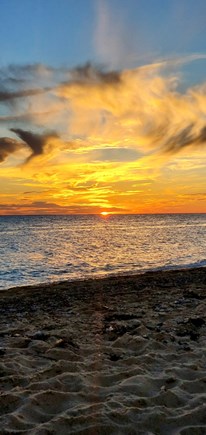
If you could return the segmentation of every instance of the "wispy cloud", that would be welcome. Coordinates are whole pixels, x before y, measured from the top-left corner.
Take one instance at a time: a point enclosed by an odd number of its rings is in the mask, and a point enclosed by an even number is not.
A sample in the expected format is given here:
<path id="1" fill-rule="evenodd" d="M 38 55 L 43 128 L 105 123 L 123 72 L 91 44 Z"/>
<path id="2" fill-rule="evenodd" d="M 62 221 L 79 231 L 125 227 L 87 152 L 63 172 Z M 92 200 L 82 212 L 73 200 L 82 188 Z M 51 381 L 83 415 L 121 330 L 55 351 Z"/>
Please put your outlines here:
<path id="1" fill-rule="evenodd" d="M 128 148 L 144 154 L 157 152 L 167 155 L 181 151 L 189 147 L 200 147 L 206 143 L 206 84 L 202 84 L 189 88 L 183 93 L 178 90 L 180 79 L 177 68 L 180 62 L 188 62 L 200 59 L 201 55 L 194 55 L 187 58 L 163 61 L 133 69 L 115 71 L 97 67 L 89 63 L 83 66 L 70 69 L 56 69 L 45 66 L 27 66 L 16 68 L 8 68 L 6 77 L 6 71 L 0 75 L 7 86 L 0 95 L 0 99 L 15 100 L 15 105 L 5 109 L 0 118 L 1 125 L 9 125 L 8 136 L 1 137 L 2 161 L 21 146 L 23 140 L 24 145 L 31 150 L 31 155 L 26 158 L 28 163 L 33 158 L 49 152 L 49 142 L 56 151 L 75 149 L 80 152 L 84 150 L 108 148 L 117 149 Z M 20 143 L 9 137 L 10 130 L 21 139 Z M 33 81 L 35 76 L 36 89 L 27 88 L 27 83 Z M 16 73 L 17 80 L 11 92 L 10 80 L 15 78 Z M 46 88 L 42 85 L 46 77 L 48 85 Z M 55 132 L 49 132 L 52 124 Z"/>
<path id="2" fill-rule="evenodd" d="M 6 91 L 0 90 L 0 102 L 10 102 L 10 103 L 18 98 L 23 98 L 36 95 L 49 91 L 49 88 L 44 88 L 46 89 L 30 89 L 19 91 L 14 92 L 10 91 Z"/>
<path id="3" fill-rule="evenodd" d="M 115 18 L 111 8 L 108 3 L 103 0 L 98 0 L 96 4 L 97 8 L 97 20 L 96 29 L 94 37 L 94 43 L 97 54 L 101 62 L 108 64 L 112 67 L 120 67 L 122 61 L 128 54 L 129 34 L 126 30 L 124 24 L 124 20 L 120 15 L 119 11 L 115 11 Z"/>

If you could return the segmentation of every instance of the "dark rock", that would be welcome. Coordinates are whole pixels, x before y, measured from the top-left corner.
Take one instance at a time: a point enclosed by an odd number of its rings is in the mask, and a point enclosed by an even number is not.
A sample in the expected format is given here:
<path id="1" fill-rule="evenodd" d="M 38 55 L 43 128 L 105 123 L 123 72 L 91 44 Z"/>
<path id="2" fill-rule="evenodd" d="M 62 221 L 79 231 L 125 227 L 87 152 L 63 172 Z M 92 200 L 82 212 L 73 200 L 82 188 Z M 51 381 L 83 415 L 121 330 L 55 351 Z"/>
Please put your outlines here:
<path id="1" fill-rule="evenodd" d="M 178 343 L 182 348 L 182 349 L 186 351 L 190 351 L 191 349 L 188 343 L 186 342 L 178 341 Z"/>
<path id="2" fill-rule="evenodd" d="M 180 337 L 183 337 L 189 334 L 189 330 L 185 328 L 181 328 L 177 330 L 176 331 L 176 335 Z"/>
<path id="3" fill-rule="evenodd" d="M 0 347 L 0 356 L 4 356 L 6 352 L 6 350 L 4 348 Z"/>
<path id="4" fill-rule="evenodd" d="M 157 327 L 153 324 L 145 324 L 146 328 L 152 331 L 154 331 L 158 329 L 159 328 L 155 328 Z"/>
<path id="5" fill-rule="evenodd" d="M 120 359 L 122 358 L 120 356 L 115 354 L 111 354 L 110 356 L 110 360 L 115 362 L 119 360 Z"/>
<path id="6" fill-rule="evenodd" d="M 31 339 L 27 337 L 15 336 L 14 337 L 13 342 L 13 346 L 17 348 L 27 348 L 29 345 L 31 341 Z"/>
<path id="7" fill-rule="evenodd" d="M 183 294 L 183 295 L 185 298 L 196 299 L 203 299 L 203 297 L 197 293 L 191 290 L 191 292 L 189 289 L 187 292 L 186 290 Z"/>
<path id="8" fill-rule="evenodd" d="M 183 348 L 183 350 L 187 351 L 191 351 L 191 347 L 188 345 L 184 345 Z"/>
<path id="9" fill-rule="evenodd" d="M 49 337 L 47 333 L 46 335 L 43 331 L 37 331 L 36 334 L 35 332 L 31 338 L 34 340 L 39 340 L 46 341 L 48 338 Z"/>
<path id="10" fill-rule="evenodd" d="M 177 379 L 173 377 L 168 377 L 170 378 L 166 379 L 165 383 L 166 381 L 166 384 L 170 384 L 175 383 Z"/>
<path id="11" fill-rule="evenodd" d="M 199 337 L 199 333 L 195 331 L 190 331 L 189 336 L 190 334 L 190 339 L 194 341 L 197 341 Z"/>
<path id="12" fill-rule="evenodd" d="M 188 319 L 188 323 L 192 324 L 193 325 L 197 328 L 198 328 L 202 327 L 205 323 L 205 320 L 204 319 L 200 317 L 195 317 L 197 318 L 190 318 Z"/>

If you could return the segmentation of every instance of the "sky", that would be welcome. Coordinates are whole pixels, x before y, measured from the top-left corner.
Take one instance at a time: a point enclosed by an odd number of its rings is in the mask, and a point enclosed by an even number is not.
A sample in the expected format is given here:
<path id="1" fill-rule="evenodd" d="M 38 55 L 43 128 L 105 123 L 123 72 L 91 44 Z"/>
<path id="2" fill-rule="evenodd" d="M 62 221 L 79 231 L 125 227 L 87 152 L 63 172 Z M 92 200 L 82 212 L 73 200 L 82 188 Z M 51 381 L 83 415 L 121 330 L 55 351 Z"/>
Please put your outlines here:
<path id="1" fill-rule="evenodd" d="M 0 30 L 0 215 L 33 214 L 97 214 L 105 211 L 111 213 L 206 213 L 206 51 L 205 35 L 206 29 L 206 1 L 199 0 L 35 0 L 0 0 L 1 25 Z"/>

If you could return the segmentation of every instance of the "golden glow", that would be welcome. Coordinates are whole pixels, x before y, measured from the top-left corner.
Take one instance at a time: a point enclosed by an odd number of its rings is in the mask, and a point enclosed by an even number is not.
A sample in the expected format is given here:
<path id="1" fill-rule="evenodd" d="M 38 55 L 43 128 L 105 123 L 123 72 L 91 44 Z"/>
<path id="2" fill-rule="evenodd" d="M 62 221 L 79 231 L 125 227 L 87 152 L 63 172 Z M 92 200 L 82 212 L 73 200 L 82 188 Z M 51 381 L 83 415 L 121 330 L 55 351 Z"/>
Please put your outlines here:
<path id="1" fill-rule="evenodd" d="M 52 214 L 93 213 L 105 216 L 111 213 L 151 213 L 206 212 L 206 183 L 205 172 L 206 160 L 204 144 L 206 140 L 205 120 L 206 116 L 206 85 L 192 87 L 182 94 L 177 90 L 178 74 L 166 74 L 167 62 L 130 70 L 122 70 L 118 81 L 102 81 L 97 72 L 87 78 L 83 82 L 76 80 L 72 81 L 65 80 L 46 95 L 40 94 L 34 98 L 30 97 L 26 115 L 32 124 L 27 129 L 35 130 L 32 123 L 44 131 L 51 130 L 51 126 L 58 131 L 57 135 L 45 136 L 41 154 L 34 140 L 32 147 L 25 144 L 16 136 L 14 144 L 17 148 L 5 157 L 6 147 L 3 148 L 0 177 L 0 214 Z M 18 115 L 18 102 L 11 108 L 13 117 Z M 34 158 L 28 160 L 32 149 Z M 12 132 L 8 129 L 4 136 L 8 136 Z M 51 104 L 47 103 L 50 94 Z"/>

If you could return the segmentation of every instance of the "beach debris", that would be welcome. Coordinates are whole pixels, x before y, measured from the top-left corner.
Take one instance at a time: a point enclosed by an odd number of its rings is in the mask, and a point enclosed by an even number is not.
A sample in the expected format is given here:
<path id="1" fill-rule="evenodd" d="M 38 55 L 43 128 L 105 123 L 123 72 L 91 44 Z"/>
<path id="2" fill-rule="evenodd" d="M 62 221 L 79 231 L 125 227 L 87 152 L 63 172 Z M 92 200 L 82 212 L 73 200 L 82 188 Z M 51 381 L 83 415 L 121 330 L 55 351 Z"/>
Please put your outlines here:
<path id="1" fill-rule="evenodd" d="M 125 333 L 134 334 L 137 328 L 141 327 L 141 323 L 138 319 L 137 321 L 137 317 L 135 314 L 125 313 L 113 313 L 113 314 L 105 316 L 104 319 L 103 334 L 107 334 L 109 341 L 114 341 L 118 338 L 124 335 Z"/>
<path id="2" fill-rule="evenodd" d="M 60 339 L 62 338 L 59 339 L 55 342 L 54 347 L 59 347 L 63 348 L 67 347 L 67 344 L 65 339 Z"/>
<path id="3" fill-rule="evenodd" d="M 136 321 L 132 321 L 128 323 L 124 322 L 116 321 L 118 322 L 113 322 L 110 324 L 106 323 L 103 328 L 103 334 L 107 334 L 108 336 L 109 341 L 114 341 L 118 338 L 122 336 L 126 333 L 128 333 L 132 335 L 134 335 L 137 329 L 140 327 L 141 323 L 142 322 Z"/>
<path id="4" fill-rule="evenodd" d="M 53 347 L 65 348 L 69 346 L 70 346 L 76 349 L 79 349 L 79 346 L 75 343 L 74 343 L 72 339 L 68 338 L 60 338 L 55 341 L 57 342 L 55 342 Z"/>
<path id="5" fill-rule="evenodd" d="M 109 341 L 114 341 L 119 337 L 120 337 L 126 333 L 127 331 L 126 327 L 124 325 L 120 325 L 116 323 L 111 324 L 113 325 L 105 325 L 103 332 L 108 334 L 108 337 Z"/>

